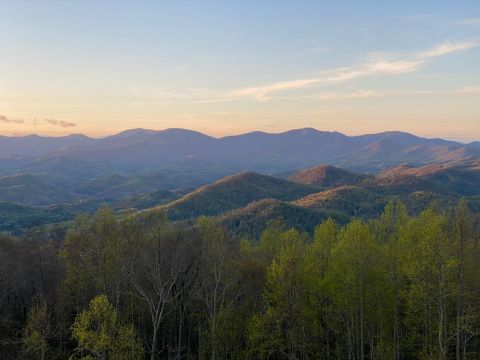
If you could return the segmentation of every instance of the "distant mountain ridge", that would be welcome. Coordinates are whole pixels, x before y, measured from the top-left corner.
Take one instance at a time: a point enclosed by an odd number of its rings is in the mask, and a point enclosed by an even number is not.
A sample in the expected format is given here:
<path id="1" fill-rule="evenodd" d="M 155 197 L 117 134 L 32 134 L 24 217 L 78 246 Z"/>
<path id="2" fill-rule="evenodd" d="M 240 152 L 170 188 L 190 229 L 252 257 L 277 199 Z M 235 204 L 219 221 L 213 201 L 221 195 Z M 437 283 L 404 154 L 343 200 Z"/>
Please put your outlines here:
<path id="1" fill-rule="evenodd" d="M 141 171 L 161 166 L 165 167 L 174 166 L 186 169 L 193 167 L 222 167 L 231 173 L 248 170 L 269 173 L 309 167 L 321 163 L 338 166 L 350 170 L 365 172 L 378 172 L 387 168 L 402 164 L 420 166 L 429 163 L 446 163 L 466 161 L 480 158 L 480 146 L 477 142 L 466 144 L 440 139 L 427 139 L 403 132 L 394 131 L 356 136 L 349 136 L 336 132 L 321 131 L 311 128 L 306 128 L 277 133 L 269 133 L 257 131 L 244 134 L 216 138 L 192 130 L 178 129 L 155 130 L 135 129 L 124 131 L 118 134 L 96 139 L 90 138 L 83 135 L 74 135 L 62 137 L 43 137 L 39 136 L 11 137 L 0 136 L 0 176 L 6 163 L 13 160 L 26 162 L 30 158 L 41 158 L 44 162 L 61 157 L 106 164 L 118 170 L 127 171 Z"/>

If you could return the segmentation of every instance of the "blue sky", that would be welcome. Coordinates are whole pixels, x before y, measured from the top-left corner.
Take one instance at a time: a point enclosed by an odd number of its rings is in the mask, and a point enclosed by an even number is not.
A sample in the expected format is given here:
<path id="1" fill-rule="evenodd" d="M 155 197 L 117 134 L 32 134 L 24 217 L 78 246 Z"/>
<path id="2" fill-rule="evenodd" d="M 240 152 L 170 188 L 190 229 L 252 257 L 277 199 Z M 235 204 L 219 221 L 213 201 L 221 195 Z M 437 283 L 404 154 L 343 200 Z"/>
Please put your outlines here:
<path id="1" fill-rule="evenodd" d="M 41 133 L 53 135 L 80 132 L 99 136 L 134 127 L 161 129 L 171 127 L 191 128 L 218 136 L 256 130 L 275 132 L 307 126 L 353 134 L 391 130 L 402 130 L 433 137 L 438 136 L 466 141 L 480 139 L 480 5 L 478 1 L 133 1 L 34 1 L 0 0 L 0 133 L 9 134 Z"/>

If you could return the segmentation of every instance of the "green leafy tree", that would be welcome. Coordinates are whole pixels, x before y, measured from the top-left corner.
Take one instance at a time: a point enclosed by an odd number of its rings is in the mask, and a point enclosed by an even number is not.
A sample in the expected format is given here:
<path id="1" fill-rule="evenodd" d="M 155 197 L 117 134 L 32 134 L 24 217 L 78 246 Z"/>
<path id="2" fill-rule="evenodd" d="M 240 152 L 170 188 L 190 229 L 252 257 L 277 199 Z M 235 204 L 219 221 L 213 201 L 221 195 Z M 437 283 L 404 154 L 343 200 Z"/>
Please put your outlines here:
<path id="1" fill-rule="evenodd" d="M 305 294 L 304 270 L 305 262 L 305 238 L 297 231 L 292 229 L 283 233 L 277 240 L 281 244 L 275 257 L 268 268 L 266 274 L 266 284 L 264 294 L 265 306 L 263 312 L 252 318 L 250 328 L 250 342 L 256 356 L 267 358 L 271 356 L 281 358 L 304 358 L 310 352 L 308 339 L 309 327 L 302 312 L 302 304 Z"/>
<path id="2" fill-rule="evenodd" d="M 201 261 L 199 285 L 202 301 L 204 305 L 204 315 L 207 325 L 201 333 L 200 356 L 206 358 L 215 359 L 220 357 L 225 358 L 228 352 L 232 350 L 228 341 L 233 330 L 236 323 L 231 321 L 233 312 L 236 308 L 239 293 L 236 281 L 238 275 L 234 264 L 230 259 L 232 250 L 230 246 L 226 232 L 210 218 L 200 217 L 197 222 L 201 238 L 201 249 L 200 253 Z"/>
<path id="3" fill-rule="evenodd" d="M 330 218 L 315 228 L 313 242 L 307 246 L 306 252 L 305 269 L 305 278 L 307 289 L 307 299 L 304 303 L 303 310 L 312 329 L 316 346 L 315 355 L 317 358 L 328 359 L 335 356 L 335 341 L 338 336 L 335 333 L 337 329 L 336 320 L 338 317 L 337 310 L 329 290 L 327 275 L 330 271 L 332 258 L 332 252 L 338 240 L 340 228 L 333 219 Z"/>
<path id="4" fill-rule="evenodd" d="M 88 308 L 77 316 L 72 327 L 72 334 L 74 338 L 78 343 L 75 355 L 71 359 L 97 359 L 134 360 L 143 358 L 143 349 L 141 344 L 137 338 L 136 332 L 131 325 L 122 325 L 119 320 L 117 313 L 105 295 L 99 295 L 92 300 Z"/>
<path id="5" fill-rule="evenodd" d="M 410 336 L 410 345 L 418 357 L 425 359 L 446 359 L 448 355 L 449 343 L 452 338 L 449 323 L 452 319 L 451 306 L 453 299 L 454 287 L 455 261 L 453 255 L 453 243 L 448 236 L 447 229 L 448 222 L 445 214 L 440 214 L 429 208 L 408 224 L 412 245 L 405 266 L 405 271 L 409 280 L 409 285 L 407 291 L 407 312 L 406 323 Z"/>
<path id="6" fill-rule="evenodd" d="M 379 218 L 373 221 L 373 234 L 381 252 L 382 264 L 387 274 L 387 285 L 385 295 L 385 300 L 382 307 L 387 315 L 392 321 L 386 322 L 383 328 L 383 342 L 385 348 L 391 345 L 391 350 L 394 360 L 401 360 L 401 338 L 402 332 L 401 315 L 405 308 L 404 290 L 407 284 L 406 276 L 402 270 L 409 250 L 413 244 L 406 241 L 403 235 L 410 220 L 406 207 L 403 203 L 397 201 L 388 203 L 384 211 Z"/>
<path id="7" fill-rule="evenodd" d="M 480 309 L 479 291 L 480 289 L 480 271 L 478 265 L 478 258 L 475 256 L 478 252 L 479 240 L 475 228 L 474 218 L 465 200 L 461 200 L 456 207 L 452 223 L 452 232 L 450 237 L 453 241 L 454 281 L 455 309 L 454 313 L 455 319 L 454 329 L 455 337 L 455 360 L 463 360 L 468 358 L 469 348 L 470 343 L 480 331 L 479 324 L 478 309 Z"/>
<path id="8" fill-rule="evenodd" d="M 40 301 L 33 305 L 29 312 L 27 322 L 23 334 L 23 341 L 24 349 L 27 355 L 32 358 L 42 360 L 46 359 L 47 354 L 49 347 L 47 340 L 50 328 L 48 318 L 47 307 L 45 303 Z"/>
<path id="9" fill-rule="evenodd" d="M 347 356 L 354 359 L 365 359 L 368 351 L 374 357 L 376 346 L 375 340 L 378 336 L 379 321 L 382 317 L 380 304 L 385 287 L 383 275 L 379 268 L 379 255 L 378 248 L 374 242 L 368 225 L 358 220 L 354 220 L 340 232 L 338 241 L 332 252 L 332 264 L 328 277 L 335 304 L 342 312 L 342 321 L 344 325 L 344 332 L 347 336 L 345 347 L 348 349 Z"/>

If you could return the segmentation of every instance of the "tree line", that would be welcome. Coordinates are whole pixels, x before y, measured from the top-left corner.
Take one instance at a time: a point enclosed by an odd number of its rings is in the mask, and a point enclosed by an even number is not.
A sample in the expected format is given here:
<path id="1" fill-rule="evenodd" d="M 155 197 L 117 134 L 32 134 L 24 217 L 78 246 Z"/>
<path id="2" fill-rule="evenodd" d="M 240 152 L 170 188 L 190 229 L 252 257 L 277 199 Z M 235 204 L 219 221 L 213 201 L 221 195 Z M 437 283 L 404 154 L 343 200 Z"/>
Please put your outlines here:
<path id="1" fill-rule="evenodd" d="M 0 237 L 0 354 L 2 359 L 273 359 L 426 359 L 478 359 L 480 355 L 480 216 L 471 212 L 463 200 L 451 211 L 430 208 L 412 217 L 400 201 L 388 203 L 380 217 L 367 221 L 355 219 L 342 226 L 330 218 L 317 226 L 311 235 L 286 226 L 281 219 L 269 221 L 259 239 L 237 239 L 211 218 L 200 217 L 195 224 L 171 223 L 160 213 L 143 216 L 129 215 L 118 216 L 109 208 L 102 208 L 93 216 L 79 215 L 64 234 L 48 235 L 36 231 L 23 238 Z"/>

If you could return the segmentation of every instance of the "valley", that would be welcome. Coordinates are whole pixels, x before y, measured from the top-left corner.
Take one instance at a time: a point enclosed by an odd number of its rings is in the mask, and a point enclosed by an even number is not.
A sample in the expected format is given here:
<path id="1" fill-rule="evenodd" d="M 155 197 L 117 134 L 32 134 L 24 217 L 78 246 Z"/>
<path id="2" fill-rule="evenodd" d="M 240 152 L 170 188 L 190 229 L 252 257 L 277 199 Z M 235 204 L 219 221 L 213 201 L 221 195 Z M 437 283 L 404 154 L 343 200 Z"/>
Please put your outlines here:
<path id="1" fill-rule="evenodd" d="M 250 223 L 248 233 L 258 234 L 268 221 L 275 218 L 299 218 L 290 225 L 312 231 L 314 224 L 331 215 L 342 223 L 356 217 L 367 218 L 377 216 L 390 200 L 397 198 L 405 202 L 411 211 L 419 212 L 433 202 L 445 207 L 465 197 L 472 209 L 479 209 L 480 161 L 478 144 L 463 144 L 437 139 L 424 139 L 405 133 L 393 132 L 353 137 L 309 129 L 300 129 L 278 134 L 257 132 L 217 139 L 192 131 L 176 129 L 157 131 L 137 129 L 100 139 L 77 136 L 50 139 L 36 136 L 23 138 L 0 138 L 0 147 L 4 150 L 0 159 L 0 229 L 17 235 L 34 227 L 71 221 L 79 212 L 93 213 L 102 206 L 108 206 L 120 213 L 166 212 L 171 221 L 193 221 L 200 215 L 211 216 L 228 225 L 235 234 L 243 235 L 244 222 Z M 302 224 L 302 214 L 311 219 L 309 226 Z"/>

